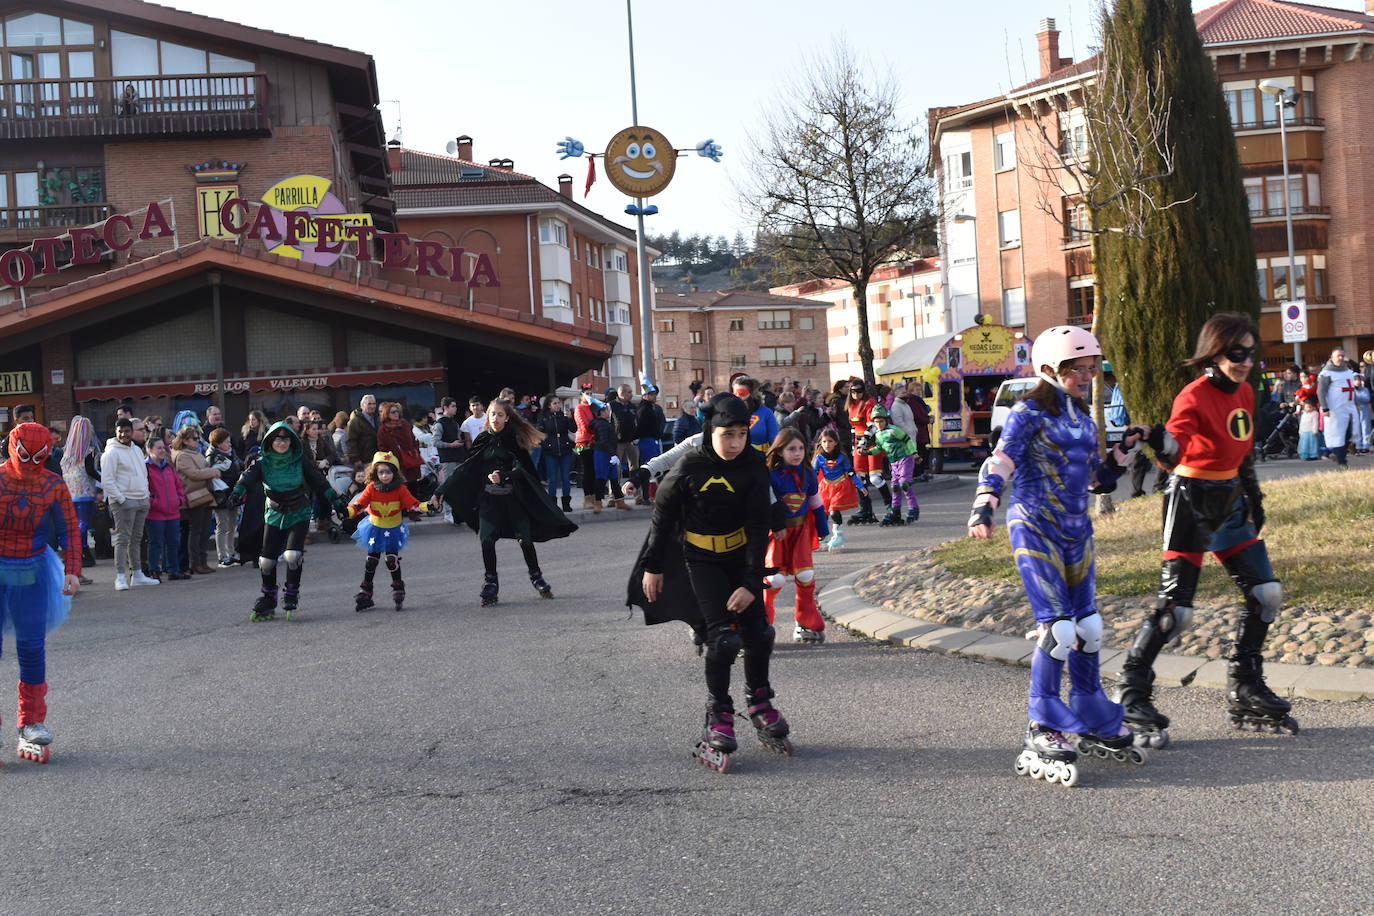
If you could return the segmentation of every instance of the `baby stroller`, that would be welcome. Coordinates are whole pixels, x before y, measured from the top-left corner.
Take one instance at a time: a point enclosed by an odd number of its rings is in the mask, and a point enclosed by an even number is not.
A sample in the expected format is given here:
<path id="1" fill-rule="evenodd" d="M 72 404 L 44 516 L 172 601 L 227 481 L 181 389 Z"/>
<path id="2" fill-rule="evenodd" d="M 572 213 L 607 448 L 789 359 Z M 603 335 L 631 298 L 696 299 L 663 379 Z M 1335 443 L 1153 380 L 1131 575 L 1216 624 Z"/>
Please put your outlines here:
<path id="1" fill-rule="evenodd" d="M 1271 430 L 1258 447 L 1260 461 L 1266 461 L 1271 457 L 1296 458 L 1299 441 L 1298 429 L 1299 425 L 1296 410 L 1286 410 L 1280 412 Z"/>
<path id="2" fill-rule="evenodd" d="M 346 494 L 352 484 L 355 471 L 351 465 L 333 465 L 329 469 L 325 476 L 331 487 L 337 494 L 342 495 Z M 351 537 L 362 516 L 340 520 L 331 514 L 328 518 L 329 526 L 328 536 L 331 543 L 338 543 L 345 537 Z"/>

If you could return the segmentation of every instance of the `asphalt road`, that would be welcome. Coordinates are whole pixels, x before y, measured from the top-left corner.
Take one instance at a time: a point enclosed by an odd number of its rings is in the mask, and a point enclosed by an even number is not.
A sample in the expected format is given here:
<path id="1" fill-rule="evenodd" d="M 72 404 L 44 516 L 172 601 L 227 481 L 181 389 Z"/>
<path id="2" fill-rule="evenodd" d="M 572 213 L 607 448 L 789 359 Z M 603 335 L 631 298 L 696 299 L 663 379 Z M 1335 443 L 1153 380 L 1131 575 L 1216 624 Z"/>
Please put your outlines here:
<path id="1" fill-rule="evenodd" d="M 689 760 L 702 715 L 701 669 L 683 626 L 645 627 L 624 608 L 624 579 L 648 514 L 642 509 L 594 521 L 540 553 L 558 600 L 539 601 L 525 579 L 514 544 L 502 545 L 503 603 L 479 608 L 480 565 L 474 536 L 428 520 L 415 528 L 406 559 L 408 610 L 351 611 L 361 556 L 351 544 L 310 549 L 302 608 L 294 622 L 248 623 L 257 578 L 249 568 L 115 594 L 109 562 L 48 645 L 53 762 L 45 767 L 7 757 L 0 776 L 9 817 L 1 854 L 0 913 L 896 913 L 946 911 L 1333 912 L 1374 910 L 1368 826 L 1374 816 L 1369 764 L 1374 752 L 1374 706 L 1296 701 L 1302 734 L 1284 738 L 1231 731 L 1218 692 L 1184 688 L 1160 691 L 1177 744 L 1142 767 L 1089 760 L 1074 790 L 1013 776 L 1024 716 L 1025 670 L 882 646 L 832 630 L 821 648 L 781 642 L 774 661 L 778 704 L 794 725 L 795 758 L 769 755 L 744 731 L 733 771 L 723 777 Z M 851 529 L 851 551 L 819 562 L 821 581 L 961 531 L 972 490 L 968 486 L 926 495 L 916 527 Z M 11 652 L 0 670 L 14 677 Z"/>

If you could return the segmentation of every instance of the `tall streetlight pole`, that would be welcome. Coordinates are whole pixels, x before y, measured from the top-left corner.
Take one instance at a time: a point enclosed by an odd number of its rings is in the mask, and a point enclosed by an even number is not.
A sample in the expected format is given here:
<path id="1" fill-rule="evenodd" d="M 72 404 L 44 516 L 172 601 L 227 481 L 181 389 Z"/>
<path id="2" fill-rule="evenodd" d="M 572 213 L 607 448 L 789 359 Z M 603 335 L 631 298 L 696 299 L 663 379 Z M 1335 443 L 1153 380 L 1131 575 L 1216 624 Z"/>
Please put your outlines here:
<path id="1" fill-rule="evenodd" d="M 1296 107 L 1296 94 L 1290 95 L 1288 88 L 1275 79 L 1266 79 L 1259 83 L 1260 90 L 1267 95 L 1276 96 L 1276 104 L 1280 129 L 1284 187 L 1283 193 L 1288 255 L 1288 289 L 1290 300 L 1296 298 L 1296 271 L 1294 238 L 1290 194 L 1289 158 L 1286 137 L 1286 109 Z M 1302 366 L 1301 344 L 1294 341 L 1293 348 L 1294 365 Z M 1310 282 L 1304 272 L 1304 295 Z"/>
<path id="2" fill-rule="evenodd" d="M 645 241 L 644 198 L 635 198 L 637 226 L 636 247 L 640 304 L 640 339 L 642 370 L 643 376 L 651 385 L 654 381 L 655 375 L 652 347 L 652 326 L 651 293 L 647 249 Z M 632 124 L 639 125 L 634 50 L 632 12 L 632 0 L 626 0 L 632 113 Z"/>

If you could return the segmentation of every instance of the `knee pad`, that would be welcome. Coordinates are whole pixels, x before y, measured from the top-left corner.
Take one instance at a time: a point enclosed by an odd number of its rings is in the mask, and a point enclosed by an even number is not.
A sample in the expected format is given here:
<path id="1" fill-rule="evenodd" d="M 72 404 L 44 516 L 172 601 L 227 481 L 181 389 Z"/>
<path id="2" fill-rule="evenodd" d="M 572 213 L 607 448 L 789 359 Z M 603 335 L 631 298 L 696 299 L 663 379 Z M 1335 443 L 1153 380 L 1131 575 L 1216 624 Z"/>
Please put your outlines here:
<path id="1" fill-rule="evenodd" d="M 1078 620 L 1075 625 L 1079 651 L 1090 654 L 1100 652 L 1103 630 L 1103 620 L 1100 614 L 1095 612 Z"/>
<path id="2" fill-rule="evenodd" d="M 1165 636 L 1166 641 L 1178 639 L 1183 631 L 1191 624 L 1193 613 L 1193 608 L 1189 606 L 1175 605 L 1161 601 L 1153 615 L 1153 622 L 1156 629 Z"/>
<path id="3" fill-rule="evenodd" d="M 1257 605 L 1261 619 L 1267 623 L 1272 623 L 1282 606 L 1282 586 L 1278 581 L 1270 581 L 1254 586 L 1251 590 L 1250 596 Z"/>
<path id="4" fill-rule="evenodd" d="M 803 586 L 813 584 L 815 577 L 814 570 L 808 569 L 797 572 L 795 578 L 796 584 Z"/>
<path id="5" fill-rule="evenodd" d="M 385 562 L 386 566 L 389 571 L 394 571 L 399 568 L 400 560 L 399 555 L 389 553 L 385 555 Z"/>
<path id="6" fill-rule="evenodd" d="M 732 665 L 743 647 L 742 639 L 735 630 L 722 630 L 715 634 L 713 638 L 708 637 L 706 655 L 708 661 L 720 662 L 726 665 Z"/>
<path id="7" fill-rule="evenodd" d="M 783 588 L 789 578 L 785 575 L 780 573 L 767 577 L 767 587 L 771 590 L 779 590 Z"/>
<path id="8" fill-rule="evenodd" d="M 1039 640 L 1039 648 L 1053 658 L 1061 662 L 1067 660 L 1070 650 L 1076 642 L 1076 627 L 1072 619 L 1060 617 L 1053 620 L 1043 631 Z"/>
<path id="9" fill-rule="evenodd" d="M 284 552 L 283 556 L 289 569 L 296 569 L 300 568 L 303 562 L 303 552 L 296 550 L 288 550 Z"/>
<path id="10" fill-rule="evenodd" d="M 886 484 L 886 480 L 881 473 L 876 471 L 869 474 L 869 483 L 871 487 L 880 488 Z"/>
<path id="11" fill-rule="evenodd" d="M 278 561 L 274 558 L 264 556 L 260 556 L 258 563 L 259 570 L 263 574 L 272 574 L 275 570 Z"/>
<path id="12" fill-rule="evenodd" d="M 380 562 L 380 556 L 369 554 L 366 559 L 365 564 L 366 569 L 371 570 L 375 570 Z"/>

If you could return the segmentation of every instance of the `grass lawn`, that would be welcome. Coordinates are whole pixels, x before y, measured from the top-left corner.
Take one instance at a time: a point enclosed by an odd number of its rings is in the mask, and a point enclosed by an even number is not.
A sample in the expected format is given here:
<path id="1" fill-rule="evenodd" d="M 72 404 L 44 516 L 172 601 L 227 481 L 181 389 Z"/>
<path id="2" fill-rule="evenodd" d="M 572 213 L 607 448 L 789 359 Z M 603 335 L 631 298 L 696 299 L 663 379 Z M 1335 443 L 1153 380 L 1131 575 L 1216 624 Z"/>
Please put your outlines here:
<path id="1" fill-rule="evenodd" d="M 1266 522 L 1263 534 L 1275 572 L 1284 585 L 1285 604 L 1310 609 L 1374 610 L 1374 470 L 1316 474 L 1264 483 Z M 1116 513 L 1094 519 L 1095 531 L 1097 590 L 1099 595 L 1150 596 L 1158 590 L 1161 556 L 1161 496 L 1148 496 L 1119 504 Z M 1019 584 L 1019 579 L 1010 561 L 1010 548 L 1005 527 L 999 525 L 992 539 L 983 542 L 967 538 L 948 542 L 934 549 L 935 559 L 948 570 L 963 575 Z M 1198 590 L 1198 597 L 1228 597 L 1237 594 L 1234 586 L 1216 561 L 1207 560 Z"/>

